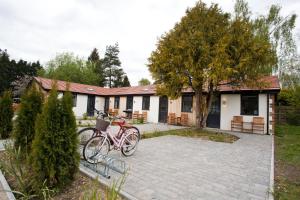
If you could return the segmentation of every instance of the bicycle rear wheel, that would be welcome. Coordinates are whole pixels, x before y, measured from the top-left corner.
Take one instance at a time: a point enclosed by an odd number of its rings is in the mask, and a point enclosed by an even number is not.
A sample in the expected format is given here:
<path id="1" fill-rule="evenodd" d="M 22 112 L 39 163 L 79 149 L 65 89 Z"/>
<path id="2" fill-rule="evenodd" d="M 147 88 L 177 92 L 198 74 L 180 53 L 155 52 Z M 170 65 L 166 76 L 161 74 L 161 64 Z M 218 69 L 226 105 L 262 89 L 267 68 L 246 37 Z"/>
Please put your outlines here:
<path id="1" fill-rule="evenodd" d="M 89 140 L 87 142 L 83 150 L 83 156 L 86 161 L 92 164 L 100 163 L 103 157 L 101 156 L 105 156 L 108 154 L 110 147 L 109 141 L 105 137 L 101 136 L 96 136 L 94 137 L 93 137 Z"/>
<path id="2" fill-rule="evenodd" d="M 138 134 L 134 133 L 130 133 L 126 135 L 124 139 L 123 144 L 121 148 L 121 151 L 123 155 L 127 157 L 128 156 L 130 156 L 134 154 L 137 149 L 138 141 L 139 143 L 139 138 Z"/>
<path id="3" fill-rule="evenodd" d="M 83 157 L 83 149 L 88 140 L 96 135 L 97 131 L 97 129 L 90 127 L 89 128 L 85 128 L 81 130 L 78 132 L 79 144 L 79 152 L 82 159 Z"/>

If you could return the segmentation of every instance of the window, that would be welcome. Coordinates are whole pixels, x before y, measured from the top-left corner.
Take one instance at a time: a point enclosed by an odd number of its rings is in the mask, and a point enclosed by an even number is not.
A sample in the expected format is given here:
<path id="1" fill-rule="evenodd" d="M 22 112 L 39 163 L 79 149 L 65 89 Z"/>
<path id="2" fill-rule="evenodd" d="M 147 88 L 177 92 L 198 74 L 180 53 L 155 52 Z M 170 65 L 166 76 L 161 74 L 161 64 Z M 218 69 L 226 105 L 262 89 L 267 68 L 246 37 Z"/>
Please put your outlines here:
<path id="1" fill-rule="evenodd" d="M 133 96 L 127 96 L 126 107 L 127 110 L 130 109 L 132 110 L 133 104 Z"/>
<path id="2" fill-rule="evenodd" d="M 192 112 L 193 98 L 193 96 L 191 95 L 183 95 L 182 98 L 182 104 L 181 111 L 184 112 Z"/>
<path id="3" fill-rule="evenodd" d="M 258 107 L 258 94 L 241 94 L 241 115 L 257 115 L 259 114 Z"/>
<path id="4" fill-rule="evenodd" d="M 73 107 L 76 107 L 77 103 L 77 94 L 72 93 L 73 101 Z"/>
<path id="5" fill-rule="evenodd" d="M 149 110 L 150 104 L 150 96 L 143 96 L 142 103 L 142 110 Z"/>
<path id="6" fill-rule="evenodd" d="M 117 95 L 114 99 L 114 109 L 119 109 L 120 97 L 118 96 Z"/>

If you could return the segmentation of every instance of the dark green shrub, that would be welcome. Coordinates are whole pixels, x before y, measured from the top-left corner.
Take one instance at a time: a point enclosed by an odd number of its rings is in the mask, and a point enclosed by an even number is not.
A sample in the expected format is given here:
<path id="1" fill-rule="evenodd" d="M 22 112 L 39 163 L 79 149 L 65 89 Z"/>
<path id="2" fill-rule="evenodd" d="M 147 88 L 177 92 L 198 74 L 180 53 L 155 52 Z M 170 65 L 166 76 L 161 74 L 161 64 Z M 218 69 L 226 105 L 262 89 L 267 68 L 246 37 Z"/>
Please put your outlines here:
<path id="1" fill-rule="evenodd" d="M 69 183 L 74 177 L 74 173 L 78 170 L 79 160 L 79 154 L 77 150 L 78 141 L 76 131 L 76 126 L 75 117 L 72 110 L 72 96 L 67 92 L 62 99 L 58 99 L 57 90 L 52 90 L 43 108 L 42 113 L 38 115 L 35 127 L 35 137 L 32 146 L 32 152 L 30 157 L 35 185 L 37 187 L 42 184 L 45 179 L 46 181 L 46 185 L 51 188 L 60 189 Z"/>
<path id="2" fill-rule="evenodd" d="M 22 156 L 25 155 L 23 154 L 27 155 L 30 153 L 31 149 L 32 140 L 34 139 L 35 129 L 34 131 L 35 126 L 35 122 L 38 114 L 41 113 L 43 101 L 43 94 L 39 91 L 33 86 L 22 96 L 21 101 L 20 107 L 16 121 L 16 126 L 14 132 L 14 139 L 15 139 L 14 143 L 15 149 L 19 149 L 20 148 Z"/>
<path id="3" fill-rule="evenodd" d="M 9 137 L 11 134 L 13 126 L 12 120 L 13 116 L 13 110 L 12 105 L 13 103 L 11 93 L 10 91 L 5 91 L 7 92 L 4 92 L 3 96 L 0 100 L 0 135 L 1 139 L 5 139 Z"/>

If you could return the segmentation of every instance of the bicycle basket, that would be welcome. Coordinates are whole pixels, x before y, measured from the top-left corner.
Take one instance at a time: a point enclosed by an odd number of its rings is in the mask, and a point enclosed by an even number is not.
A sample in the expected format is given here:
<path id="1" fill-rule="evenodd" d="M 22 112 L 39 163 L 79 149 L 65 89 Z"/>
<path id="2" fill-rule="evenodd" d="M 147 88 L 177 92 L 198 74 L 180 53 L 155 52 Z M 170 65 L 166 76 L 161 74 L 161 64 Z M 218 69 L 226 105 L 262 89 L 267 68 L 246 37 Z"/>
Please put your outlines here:
<path id="1" fill-rule="evenodd" d="M 97 119 L 96 122 L 96 129 L 102 131 L 106 131 L 108 126 L 110 125 L 110 123 L 106 121 L 101 119 Z"/>

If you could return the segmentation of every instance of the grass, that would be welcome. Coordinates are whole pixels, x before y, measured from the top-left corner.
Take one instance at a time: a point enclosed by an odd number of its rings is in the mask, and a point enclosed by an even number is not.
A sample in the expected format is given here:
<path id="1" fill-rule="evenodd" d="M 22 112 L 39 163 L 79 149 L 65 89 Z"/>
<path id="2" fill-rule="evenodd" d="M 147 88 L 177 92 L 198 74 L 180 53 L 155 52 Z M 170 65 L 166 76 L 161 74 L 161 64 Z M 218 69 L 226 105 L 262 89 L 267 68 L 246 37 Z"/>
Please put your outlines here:
<path id="1" fill-rule="evenodd" d="M 300 199 L 300 126 L 281 125 L 276 127 L 275 142 L 275 189 L 274 193 L 275 199 L 280 200 L 296 200 Z"/>
<path id="2" fill-rule="evenodd" d="M 209 140 L 217 142 L 221 142 L 232 143 L 239 139 L 238 137 L 227 133 L 217 132 L 210 131 L 192 128 L 187 128 L 189 129 L 181 129 L 157 132 L 150 133 L 146 133 L 142 135 L 142 139 L 146 139 L 156 137 L 164 136 L 169 135 L 173 135 L 186 137 L 199 138 L 207 140 Z"/>

